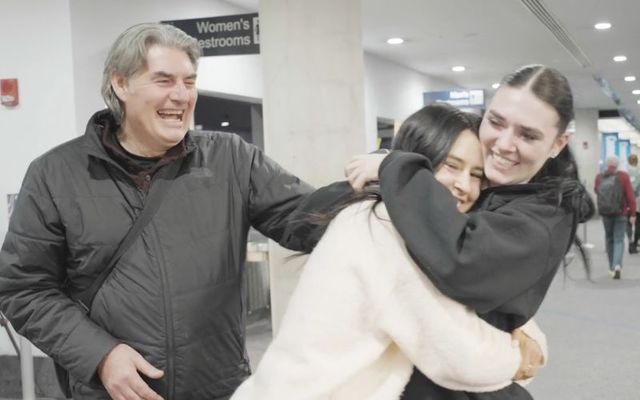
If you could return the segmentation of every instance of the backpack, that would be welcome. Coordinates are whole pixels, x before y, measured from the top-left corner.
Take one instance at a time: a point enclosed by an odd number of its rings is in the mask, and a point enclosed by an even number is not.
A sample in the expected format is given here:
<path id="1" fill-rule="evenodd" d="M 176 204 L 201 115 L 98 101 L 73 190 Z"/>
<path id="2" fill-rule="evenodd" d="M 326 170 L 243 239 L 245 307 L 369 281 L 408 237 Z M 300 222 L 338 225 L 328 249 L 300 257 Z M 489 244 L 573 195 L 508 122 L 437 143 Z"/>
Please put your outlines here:
<path id="1" fill-rule="evenodd" d="M 603 174 L 601 181 L 598 187 L 597 196 L 598 213 L 603 216 L 616 216 L 621 215 L 624 205 L 624 201 L 623 190 L 621 182 L 617 172 L 610 174 Z"/>

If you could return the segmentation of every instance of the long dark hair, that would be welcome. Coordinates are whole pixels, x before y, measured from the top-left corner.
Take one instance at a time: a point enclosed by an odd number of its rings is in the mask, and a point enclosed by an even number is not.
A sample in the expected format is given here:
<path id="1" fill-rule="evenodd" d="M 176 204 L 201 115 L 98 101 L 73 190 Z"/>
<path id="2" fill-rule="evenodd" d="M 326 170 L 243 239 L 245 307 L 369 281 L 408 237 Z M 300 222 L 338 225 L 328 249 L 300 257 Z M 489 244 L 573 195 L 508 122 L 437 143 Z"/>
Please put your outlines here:
<path id="1" fill-rule="evenodd" d="M 578 223 L 585 222 L 595 214 L 595 207 L 592 199 L 580 181 L 577 164 L 568 144 L 556 156 L 548 159 L 542 167 L 529 182 L 540 184 L 542 188 L 538 195 L 558 205 L 573 214 L 572 230 L 571 239 L 567 251 L 572 243 L 578 248 L 589 274 L 590 268 L 590 262 L 585 250 L 576 234 Z M 574 117 L 573 98 L 571 87 L 566 77 L 557 70 L 541 65 L 527 65 L 504 77 L 502 84 L 514 88 L 527 88 L 539 99 L 552 107 L 558 115 L 558 135 L 563 134 Z"/>
<path id="2" fill-rule="evenodd" d="M 481 119 L 480 115 L 462 111 L 446 103 L 435 103 L 426 106 L 412 114 L 403 122 L 394 138 L 391 149 L 422 154 L 430 160 L 434 170 L 436 170 L 449 153 L 454 143 L 463 131 L 469 130 L 478 136 Z M 362 192 L 355 192 L 337 205 L 327 213 L 311 215 L 311 221 L 316 224 L 326 225 L 342 210 L 350 205 L 366 200 L 374 200 L 375 202 L 371 212 L 375 212 L 375 206 L 382 201 L 377 183 L 369 184 Z"/>

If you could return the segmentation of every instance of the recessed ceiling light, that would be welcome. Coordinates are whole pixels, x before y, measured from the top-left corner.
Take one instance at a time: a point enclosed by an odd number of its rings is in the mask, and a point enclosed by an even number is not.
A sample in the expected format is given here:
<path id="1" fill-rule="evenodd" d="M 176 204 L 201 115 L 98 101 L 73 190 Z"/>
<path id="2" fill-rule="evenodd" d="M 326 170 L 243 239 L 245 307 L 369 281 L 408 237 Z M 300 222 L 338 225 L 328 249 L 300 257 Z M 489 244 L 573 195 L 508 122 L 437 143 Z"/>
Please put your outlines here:
<path id="1" fill-rule="evenodd" d="M 623 55 L 620 55 L 613 57 L 613 59 L 616 62 L 622 62 L 627 61 L 627 57 Z"/>
<path id="2" fill-rule="evenodd" d="M 463 72 L 467 69 L 463 66 L 453 66 L 451 69 L 452 71 L 457 72 Z"/>
<path id="3" fill-rule="evenodd" d="M 494 83 L 490 86 L 494 89 L 496 89 L 500 87 L 500 83 Z"/>
<path id="4" fill-rule="evenodd" d="M 600 30 L 606 30 L 610 29 L 612 25 L 610 23 L 606 22 L 601 22 L 594 25 L 595 29 Z"/>
<path id="5" fill-rule="evenodd" d="M 640 100 L 638 100 L 637 103 L 640 104 Z"/>
<path id="6" fill-rule="evenodd" d="M 636 80 L 636 77 L 634 76 L 628 76 L 624 77 L 624 80 L 628 82 L 632 82 Z"/>
<path id="7" fill-rule="evenodd" d="M 396 45 L 404 43 L 404 39 L 403 38 L 395 37 L 393 38 L 389 38 L 387 41 L 387 43 L 392 45 Z"/>
<path id="8" fill-rule="evenodd" d="M 640 89 L 636 89 L 632 91 L 632 94 L 635 95 L 640 95 Z"/>
<path id="9" fill-rule="evenodd" d="M 222 121 L 221 123 L 221 127 L 227 127 L 231 124 L 227 121 Z"/>

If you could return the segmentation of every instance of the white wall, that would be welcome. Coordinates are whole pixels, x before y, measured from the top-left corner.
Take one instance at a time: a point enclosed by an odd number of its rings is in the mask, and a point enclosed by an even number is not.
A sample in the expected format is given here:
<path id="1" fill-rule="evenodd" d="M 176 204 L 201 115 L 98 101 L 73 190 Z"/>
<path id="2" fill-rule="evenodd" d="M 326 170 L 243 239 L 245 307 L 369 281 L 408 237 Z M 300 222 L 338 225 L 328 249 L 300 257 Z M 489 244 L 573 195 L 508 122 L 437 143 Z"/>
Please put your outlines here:
<path id="1" fill-rule="evenodd" d="M 76 104 L 76 128 L 79 135 L 83 133 L 88 119 L 95 112 L 104 107 L 100 92 L 103 64 L 110 46 L 120 33 L 130 26 L 139 23 L 238 14 L 248 12 L 222 1 L 204 0 L 176 1 L 172 0 L 112 0 L 108 1 L 96 0 L 69 0 L 70 4 Z M 202 58 L 199 67 L 198 89 L 255 98 L 262 98 L 262 75 L 259 55 L 245 55 L 241 56 L 215 57 Z"/>
<path id="2" fill-rule="evenodd" d="M 68 0 L 0 0 L 0 10 L 2 18 L 0 25 L 0 53 L 2 57 L 0 64 L 0 78 L 19 78 L 20 105 L 15 108 L 0 107 L 0 134 L 3 140 L 0 150 L 0 240 L 4 239 L 8 223 L 6 194 L 18 192 L 23 176 L 30 161 L 54 146 L 75 137 L 74 123 L 75 119 L 73 87 L 74 88 L 71 47 L 71 30 Z M 15 354 L 4 329 L 0 333 L 0 354 Z M 38 351 L 34 351 L 34 355 L 43 355 Z"/>
<path id="3" fill-rule="evenodd" d="M 18 78 L 20 105 L 15 108 L 0 107 L 0 134 L 4 142 L 0 147 L 0 239 L 4 238 L 8 223 L 6 194 L 17 193 L 29 162 L 52 147 L 75 136 L 74 86 L 71 47 L 71 31 L 68 0 L 0 0 L 0 14 L 2 18 L 0 25 L 0 78 Z"/>
<path id="4" fill-rule="evenodd" d="M 365 52 L 365 124 L 367 139 L 367 150 L 371 151 L 376 148 L 377 130 L 377 117 L 393 119 L 398 124 L 411 114 L 423 106 L 423 92 L 445 90 L 458 87 L 453 83 L 425 75 L 416 71 L 371 54 Z"/>

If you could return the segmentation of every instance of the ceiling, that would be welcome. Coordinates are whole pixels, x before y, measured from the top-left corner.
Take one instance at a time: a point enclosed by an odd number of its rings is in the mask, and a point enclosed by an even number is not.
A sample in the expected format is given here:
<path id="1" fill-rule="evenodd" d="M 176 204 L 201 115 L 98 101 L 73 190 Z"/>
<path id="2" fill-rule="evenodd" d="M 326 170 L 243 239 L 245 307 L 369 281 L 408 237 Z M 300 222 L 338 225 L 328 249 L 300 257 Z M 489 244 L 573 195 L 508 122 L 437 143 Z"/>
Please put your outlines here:
<path id="1" fill-rule="evenodd" d="M 362 0 L 363 40 L 365 51 L 432 76 L 438 77 L 469 89 L 485 89 L 490 94 L 494 90 L 490 87 L 504 75 L 525 64 L 540 63 L 555 67 L 568 77 L 574 91 L 576 108 L 619 109 L 636 127 L 640 129 L 640 106 L 637 102 L 640 97 L 630 93 L 634 89 L 640 89 L 640 31 L 638 20 L 640 16 L 640 1 L 631 0 L 537 0 L 381 0 Z M 227 0 L 251 11 L 257 11 L 260 0 Z M 596 31 L 594 24 L 601 21 L 611 22 L 612 28 L 606 31 Z M 406 43 L 396 46 L 387 45 L 386 40 L 391 37 L 403 37 Z M 600 77 L 618 103 L 606 94 L 593 77 Z M 627 62 L 617 63 L 611 59 L 618 54 L 627 56 Z M 463 65 L 468 69 L 461 73 L 450 71 L 453 65 Z M 623 80 L 626 75 L 637 75 L 638 81 L 629 83 Z M 633 130 L 629 125 L 623 124 L 620 129 Z"/>

